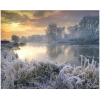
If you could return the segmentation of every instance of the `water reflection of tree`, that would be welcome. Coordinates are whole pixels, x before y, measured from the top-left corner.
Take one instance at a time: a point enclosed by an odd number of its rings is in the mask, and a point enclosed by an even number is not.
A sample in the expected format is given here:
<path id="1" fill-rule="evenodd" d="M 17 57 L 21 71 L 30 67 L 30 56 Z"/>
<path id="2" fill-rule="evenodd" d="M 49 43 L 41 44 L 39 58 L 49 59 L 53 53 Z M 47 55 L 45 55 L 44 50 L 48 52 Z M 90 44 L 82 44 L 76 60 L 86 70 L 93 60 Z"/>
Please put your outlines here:
<path id="1" fill-rule="evenodd" d="M 99 55 L 99 49 L 95 48 L 82 47 L 76 47 L 78 46 L 74 47 L 72 45 L 71 50 L 73 50 L 74 54 L 74 56 L 84 55 L 85 56 L 93 56 L 98 57 Z"/>
<path id="2" fill-rule="evenodd" d="M 51 44 L 47 45 L 47 53 L 49 56 L 50 57 L 56 59 L 60 54 L 64 54 L 65 48 L 65 46 L 60 45 L 62 46 L 53 45 L 49 45 Z"/>
<path id="3" fill-rule="evenodd" d="M 66 45 L 57 45 L 59 46 L 55 45 L 49 45 L 51 44 L 47 45 L 47 53 L 49 56 L 50 57 L 53 59 L 55 59 L 60 55 L 65 55 L 66 52 L 68 56 L 69 55 L 72 55 L 73 53 L 73 57 L 79 57 L 81 55 L 89 57 L 88 56 L 94 57 L 92 56 L 97 57 L 95 59 L 98 63 L 99 61 L 99 59 L 97 58 L 99 55 L 99 49 L 94 47 L 92 48 L 80 46 L 76 46 Z M 90 62 L 92 62 L 92 58 L 88 58 L 90 59 Z M 79 61 L 80 63 L 80 59 L 78 59 Z M 67 50 L 67 52 L 64 51 Z M 70 46 L 70 50 L 69 48 Z"/>
<path id="4" fill-rule="evenodd" d="M 94 54 L 94 57 L 98 57 L 99 55 L 99 49 L 94 47 L 93 48 L 89 48 L 91 47 L 89 46 L 90 47 L 86 46 L 81 45 L 83 46 L 79 45 L 81 46 L 74 45 L 76 46 L 71 45 L 61 44 L 62 45 L 58 44 L 60 45 L 50 44 L 32 44 L 33 47 L 37 47 L 38 45 L 38 47 L 42 46 L 43 48 L 43 46 L 47 48 L 47 55 L 52 59 L 57 59 L 59 57 L 64 56 L 64 58 L 69 57 L 67 58 L 69 59 L 73 59 L 74 61 L 74 57 L 79 57 L 79 55 L 89 56 L 93 56 Z M 99 58 L 98 60 L 96 58 L 96 62 L 97 61 L 99 62 Z M 80 59 L 78 59 L 79 61 L 80 63 Z M 66 57 L 65 56 L 66 54 Z"/>
<path id="5" fill-rule="evenodd" d="M 79 55 L 82 55 L 88 57 L 89 61 L 90 60 L 90 64 L 92 61 L 92 57 L 94 56 L 95 58 L 94 59 L 98 62 L 99 62 L 99 58 L 98 60 L 99 54 L 99 50 L 100 49 L 96 48 L 82 47 L 72 46 L 71 49 L 74 53 L 75 58 L 77 55 L 79 58 Z M 78 59 L 80 62 L 80 58 Z M 91 58 L 90 58 L 90 57 L 91 57 Z"/>

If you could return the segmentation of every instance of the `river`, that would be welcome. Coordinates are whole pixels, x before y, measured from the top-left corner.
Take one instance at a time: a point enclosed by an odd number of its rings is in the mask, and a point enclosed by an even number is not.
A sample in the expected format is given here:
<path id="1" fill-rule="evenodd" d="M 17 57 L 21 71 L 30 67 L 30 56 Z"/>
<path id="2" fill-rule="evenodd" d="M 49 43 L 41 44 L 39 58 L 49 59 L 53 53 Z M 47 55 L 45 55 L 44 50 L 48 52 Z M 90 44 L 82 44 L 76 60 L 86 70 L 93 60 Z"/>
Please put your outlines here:
<path id="1" fill-rule="evenodd" d="M 90 58 L 90 64 L 92 60 L 93 55 L 95 59 L 99 64 L 99 45 L 76 45 L 60 44 L 57 45 L 53 44 L 43 44 L 39 43 L 41 44 L 37 43 L 28 43 L 24 46 L 20 46 L 19 48 L 21 49 L 17 50 L 14 50 L 14 52 L 18 54 L 19 58 L 23 60 L 26 58 L 30 61 L 33 59 L 41 60 L 42 59 L 47 60 L 45 59 L 50 60 L 56 62 L 68 62 L 73 65 L 75 64 L 76 65 L 80 65 L 80 60 L 79 56 L 82 55 L 88 57 L 89 60 Z"/>

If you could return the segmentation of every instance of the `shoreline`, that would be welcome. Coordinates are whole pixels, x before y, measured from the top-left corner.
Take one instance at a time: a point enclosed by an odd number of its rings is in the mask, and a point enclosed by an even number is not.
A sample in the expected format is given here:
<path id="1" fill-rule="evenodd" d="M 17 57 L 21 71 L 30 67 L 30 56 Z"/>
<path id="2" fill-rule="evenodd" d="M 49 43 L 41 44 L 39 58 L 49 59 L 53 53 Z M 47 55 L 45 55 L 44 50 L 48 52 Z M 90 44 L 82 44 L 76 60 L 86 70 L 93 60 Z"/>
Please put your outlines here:
<path id="1" fill-rule="evenodd" d="M 6 51 L 8 50 L 5 50 L 1 51 L 2 56 L 1 57 L 1 88 L 4 89 L 8 89 L 6 88 L 13 89 L 98 89 L 99 87 L 99 68 L 100 67 L 96 68 L 94 59 L 91 64 L 90 64 L 88 59 L 84 59 L 84 66 L 72 66 L 68 63 L 55 63 L 50 61 L 40 60 L 42 61 L 34 60 L 34 59 L 30 62 L 29 63 L 27 59 L 24 61 L 21 60 L 15 57 L 17 56 L 12 52 Z M 86 67 L 86 63 L 87 61 L 88 65 Z M 83 59 L 81 55 L 81 62 L 82 60 Z"/>

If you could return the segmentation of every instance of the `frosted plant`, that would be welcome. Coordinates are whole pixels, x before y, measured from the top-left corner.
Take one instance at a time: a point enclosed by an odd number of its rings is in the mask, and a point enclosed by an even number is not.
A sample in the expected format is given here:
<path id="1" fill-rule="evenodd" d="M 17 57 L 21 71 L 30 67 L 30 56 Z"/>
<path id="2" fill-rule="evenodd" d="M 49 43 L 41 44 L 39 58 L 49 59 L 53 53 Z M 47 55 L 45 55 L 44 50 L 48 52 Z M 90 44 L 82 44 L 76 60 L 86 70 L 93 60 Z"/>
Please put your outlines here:
<path id="1" fill-rule="evenodd" d="M 63 66 L 63 70 L 62 68 L 57 78 L 57 88 L 62 88 L 72 89 L 76 87 L 76 85 L 78 89 L 79 87 L 77 86 L 81 85 L 81 80 L 78 76 L 74 76 L 72 72 L 73 71 L 73 67 L 68 64 L 68 66 L 67 64 L 64 68 Z M 61 86 L 62 87 L 60 87 L 60 86 Z"/>
<path id="2" fill-rule="evenodd" d="M 1 88 L 5 89 L 16 88 L 31 88 L 36 89 L 41 88 L 45 89 L 46 88 L 50 88 L 54 89 L 55 88 L 77 89 L 82 89 L 87 88 L 85 89 L 94 88 L 99 88 L 99 67 L 96 67 L 96 61 L 94 61 L 94 56 L 90 65 L 89 61 L 90 60 L 81 55 L 81 66 L 72 66 L 68 63 L 61 63 L 59 62 L 55 63 L 51 61 L 47 60 L 33 60 L 33 59 L 29 62 L 26 58 L 25 61 L 19 60 L 21 59 L 16 58 L 15 54 L 11 51 L 6 50 L 2 50 L 1 53 Z M 84 64 L 82 66 L 82 62 L 83 60 Z M 86 64 L 87 63 L 89 64 Z"/>
<path id="3" fill-rule="evenodd" d="M 74 68 L 69 65 L 69 64 L 62 68 L 57 78 L 56 86 L 58 86 L 55 88 L 99 88 L 99 68 L 96 68 L 95 63 L 93 63 L 94 61 L 94 59 L 93 59 L 91 64 L 90 64 L 88 59 L 86 57 L 84 60 L 84 66 L 78 66 L 74 67 Z M 83 56 L 81 56 L 81 60 L 83 60 Z M 86 67 L 86 63 L 88 60 L 88 64 Z"/>

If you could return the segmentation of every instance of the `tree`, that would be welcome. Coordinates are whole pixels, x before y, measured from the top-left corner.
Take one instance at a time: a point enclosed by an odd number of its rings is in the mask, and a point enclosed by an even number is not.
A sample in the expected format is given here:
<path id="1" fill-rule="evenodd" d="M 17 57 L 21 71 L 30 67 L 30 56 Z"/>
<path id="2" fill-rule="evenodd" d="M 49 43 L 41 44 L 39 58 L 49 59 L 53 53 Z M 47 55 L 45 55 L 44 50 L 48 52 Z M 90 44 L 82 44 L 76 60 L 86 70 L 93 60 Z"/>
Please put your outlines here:
<path id="1" fill-rule="evenodd" d="M 20 37 L 15 35 L 12 35 L 11 40 L 12 38 L 12 41 L 16 43 L 19 42 Z"/>
<path id="2" fill-rule="evenodd" d="M 27 42 L 27 38 L 23 36 L 22 36 L 20 40 L 21 43 L 26 43 Z"/>
<path id="3" fill-rule="evenodd" d="M 46 30 L 46 34 L 48 41 L 56 40 L 57 27 L 57 25 L 53 23 L 50 23 L 47 28 Z"/>
<path id="4" fill-rule="evenodd" d="M 50 23 L 47 28 L 46 31 L 47 34 L 51 33 L 56 34 L 57 30 L 57 25 L 53 23 Z"/>
<path id="5" fill-rule="evenodd" d="M 67 28 L 69 33 L 70 33 L 70 37 L 72 38 L 79 39 L 85 42 L 89 42 L 89 44 L 92 40 L 94 42 L 96 39 L 98 42 L 99 38 L 99 16 L 95 16 L 87 15 L 89 16 L 84 16 L 82 20 L 80 21 L 78 25 L 72 26 L 71 26 Z"/>
<path id="6" fill-rule="evenodd" d="M 62 38 L 65 28 L 65 26 L 61 27 L 57 27 L 57 25 L 53 23 L 50 23 L 47 28 L 46 30 L 46 34 L 48 41 L 55 41 Z"/>

